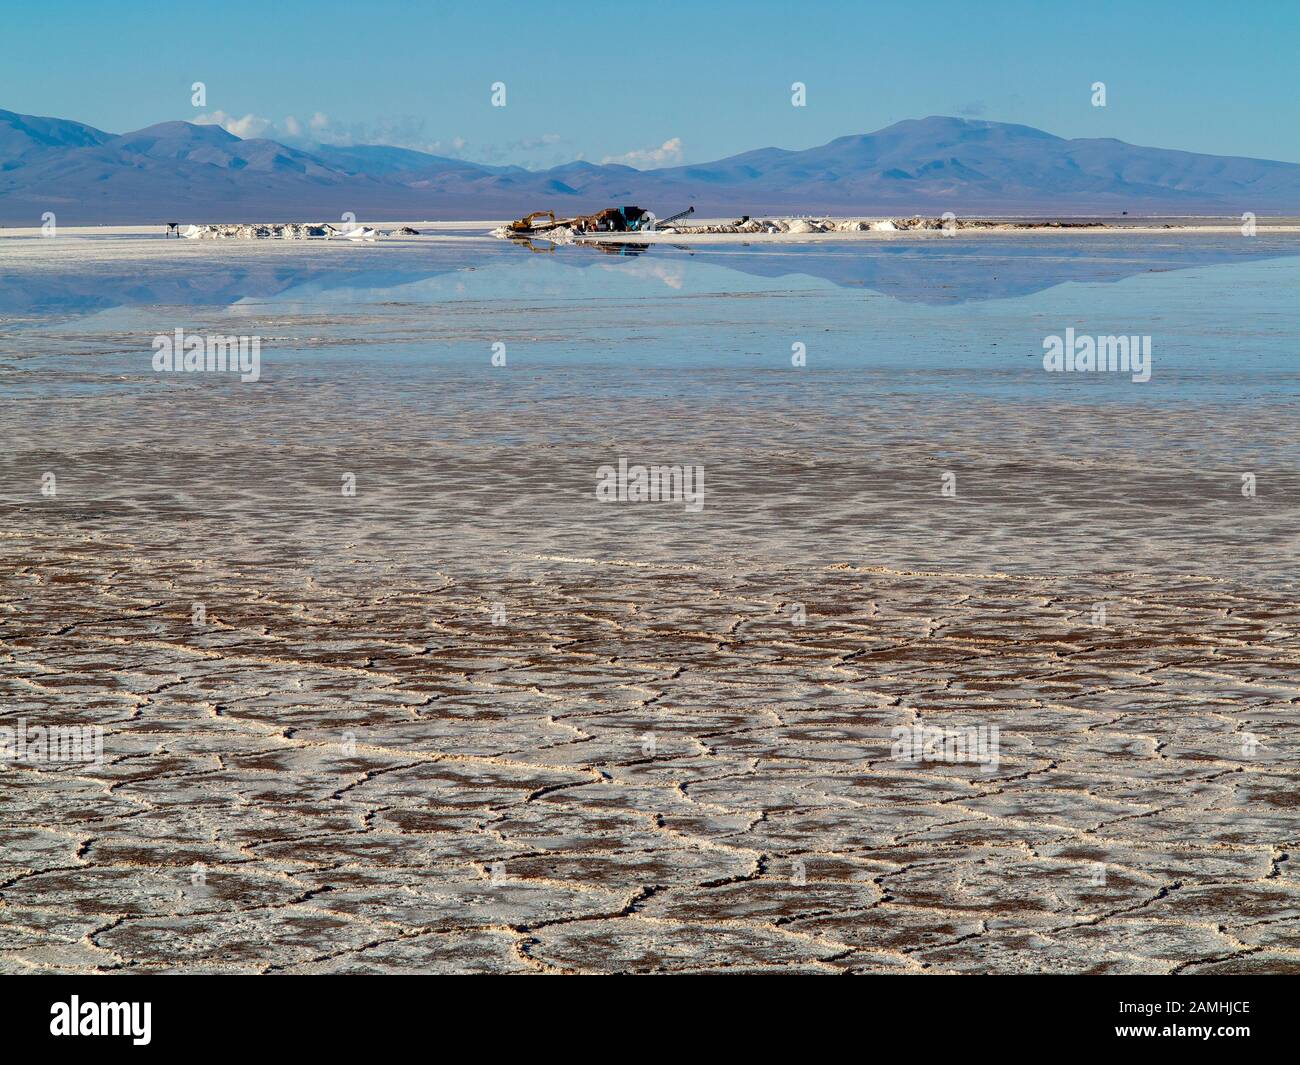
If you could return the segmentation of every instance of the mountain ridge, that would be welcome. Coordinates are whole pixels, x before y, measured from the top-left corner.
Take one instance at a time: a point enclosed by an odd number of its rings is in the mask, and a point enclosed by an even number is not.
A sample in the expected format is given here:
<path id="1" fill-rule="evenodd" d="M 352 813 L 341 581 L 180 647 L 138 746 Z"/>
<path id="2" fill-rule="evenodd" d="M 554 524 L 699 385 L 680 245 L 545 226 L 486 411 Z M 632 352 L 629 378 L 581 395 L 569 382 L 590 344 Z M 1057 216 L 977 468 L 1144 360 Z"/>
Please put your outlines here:
<path id="1" fill-rule="evenodd" d="M 216 125 L 171 121 L 116 135 L 75 121 L 0 110 L 0 225 L 36 225 L 44 211 L 54 210 L 61 224 L 333 218 L 348 210 L 363 218 L 500 218 L 548 208 L 567 215 L 619 203 L 637 203 L 663 214 L 694 204 L 701 214 L 817 213 L 1095 214 L 1300 213 L 1300 164 L 1132 145 L 1113 138 L 1066 138 L 1022 124 L 942 116 L 903 120 L 871 133 L 845 135 L 809 149 L 758 148 L 713 161 L 646 169 L 577 160 L 541 171 L 483 164 L 385 145 L 293 147 L 267 138 L 240 138 Z"/>

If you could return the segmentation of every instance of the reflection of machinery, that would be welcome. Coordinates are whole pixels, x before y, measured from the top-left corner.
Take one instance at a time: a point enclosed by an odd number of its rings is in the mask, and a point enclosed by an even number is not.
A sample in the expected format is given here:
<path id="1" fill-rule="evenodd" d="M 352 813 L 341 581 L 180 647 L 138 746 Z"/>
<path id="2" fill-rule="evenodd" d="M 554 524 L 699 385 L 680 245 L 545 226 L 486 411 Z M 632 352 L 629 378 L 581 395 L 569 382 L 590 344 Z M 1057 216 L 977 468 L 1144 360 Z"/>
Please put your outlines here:
<path id="1" fill-rule="evenodd" d="M 597 248 L 602 254 L 624 257 L 632 257 L 642 255 L 652 246 L 645 243 L 616 241 L 594 241 L 586 246 Z"/>
<path id="2" fill-rule="evenodd" d="M 516 242 L 521 244 L 534 253 L 554 254 L 557 245 L 551 243 L 547 243 L 540 247 L 534 243 L 531 235 L 523 235 L 516 238 Z"/>

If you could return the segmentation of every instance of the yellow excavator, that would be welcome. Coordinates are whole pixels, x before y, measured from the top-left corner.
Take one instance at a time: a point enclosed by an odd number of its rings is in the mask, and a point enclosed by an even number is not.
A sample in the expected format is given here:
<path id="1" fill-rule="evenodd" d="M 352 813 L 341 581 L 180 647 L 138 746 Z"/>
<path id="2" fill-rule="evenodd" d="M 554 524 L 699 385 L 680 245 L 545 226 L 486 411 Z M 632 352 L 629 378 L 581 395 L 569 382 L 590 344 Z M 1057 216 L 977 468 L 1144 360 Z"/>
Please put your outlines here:
<path id="1" fill-rule="evenodd" d="M 567 220 L 561 220 L 557 222 L 556 217 L 553 211 L 536 211 L 519 220 L 509 223 L 508 229 L 513 233 L 517 233 L 523 235 L 540 232 L 566 224 Z M 537 220 L 543 218 L 548 218 L 550 223 L 538 223 Z"/>

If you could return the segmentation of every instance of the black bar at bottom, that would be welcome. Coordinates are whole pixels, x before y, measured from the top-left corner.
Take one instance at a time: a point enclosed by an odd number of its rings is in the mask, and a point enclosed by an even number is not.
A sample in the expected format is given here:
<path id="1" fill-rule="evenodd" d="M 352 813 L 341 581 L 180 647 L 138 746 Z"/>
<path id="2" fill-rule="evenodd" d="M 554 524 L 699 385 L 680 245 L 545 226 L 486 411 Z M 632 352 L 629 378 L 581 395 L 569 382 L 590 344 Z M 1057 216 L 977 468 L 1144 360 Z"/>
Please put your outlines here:
<path id="1" fill-rule="evenodd" d="M 493 977 L 490 985 L 435 977 L 291 977 L 165 976 L 141 974 L 129 977 L 6 977 L 0 999 L 7 1047 L 81 1052 L 109 1045 L 130 1053 L 271 1051 L 339 1053 L 379 1051 L 452 1033 L 485 1051 L 548 1041 L 555 1051 L 595 1045 L 653 1053 L 653 1046 L 732 1049 L 774 1037 L 815 1052 L 829 1038 L 854 1038 L 867 1053 L 880 1037 L 915 1039 L 924 1050 L 1011 1047 L 1021 1040 L 1044 1040 L 1042 1050 L 1162 1046 L 1182 1053 L 1196 1043 L 1215 1053 L 1230 1053 L 1241 1043 L 1254 1050 L 1285 1046 L 1288 1027 L 1294 1030 L 1294 984 L 1279 977 L 868 977 L 812 983 L 813 977 L 749 979 L 743 988 L 704 976 L 688 987 L 666 980 L 632 990 L 625 984 Z"/>

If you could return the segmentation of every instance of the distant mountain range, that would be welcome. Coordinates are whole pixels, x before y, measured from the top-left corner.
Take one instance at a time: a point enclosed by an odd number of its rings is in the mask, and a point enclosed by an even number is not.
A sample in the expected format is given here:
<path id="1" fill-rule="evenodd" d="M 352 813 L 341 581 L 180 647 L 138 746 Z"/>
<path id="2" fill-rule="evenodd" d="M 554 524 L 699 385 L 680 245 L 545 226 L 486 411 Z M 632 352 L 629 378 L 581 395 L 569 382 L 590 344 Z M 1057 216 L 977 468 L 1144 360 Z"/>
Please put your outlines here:
<path id="1" fill-rule="evenodd" d="M 840 138 L 801 152 L 768 147 L 709 163 L 641 171 L 624 165 L 575 162 L 541 171 L 478 164 L 385 145 L 317 146 L 306 152 L 266 139 L 241 139 L 216 126 L 172 121 L 117 136 L 71 120 L 27 116 L 0 110 L 0 226 L 38 226 L 43 212 L 53 210 L 61 224 L 329 220 L 351 211 L 360 219 L 503 219 L 546 208 L 565 215 L 630 202 L 666 215 L 693 204 L 702 215 L 798 213 L 873 214 L 1121 214 L 1300 214 L 1300 164 L 1140 147 L 1112 139 L 1066 139 L 1023 125 L 942 117 L 903 121 L 873 133 Z"/>

